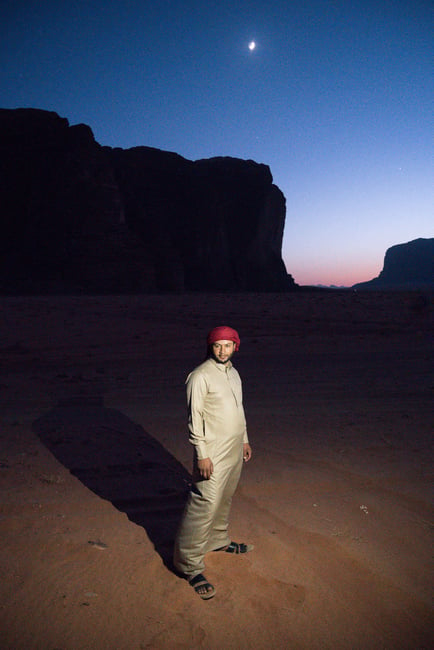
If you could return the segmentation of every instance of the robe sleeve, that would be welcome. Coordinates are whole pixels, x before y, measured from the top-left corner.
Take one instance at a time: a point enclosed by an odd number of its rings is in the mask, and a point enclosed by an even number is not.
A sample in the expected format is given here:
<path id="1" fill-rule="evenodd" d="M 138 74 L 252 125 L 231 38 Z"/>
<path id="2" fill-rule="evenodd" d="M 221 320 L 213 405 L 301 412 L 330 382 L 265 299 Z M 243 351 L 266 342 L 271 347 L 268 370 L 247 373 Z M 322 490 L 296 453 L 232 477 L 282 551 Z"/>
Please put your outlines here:
<path id="1" fill-rule="evenodd" d="M 207 383 L 205 377 L 199 373 L 192 372 L 187 378 L 186 385 L 187 394 L 188 416 L 189 440 L 194 445 L 198 460 L 208 458 L 209 454 L 207 451 L 207 443 L 205 431 L 203 412 L 205 399 L 208 389 Z"/>
<path id="2" fill-rule="evenodd" d="M 241 380 L 237 371 L 235 371 L 238 379 L 237 394 L 237 402 L 240 406 L 242 411 L 242 415 L 244 427 L 243 439 L 243 443 L 249 443 L 246 420 L 244 411 L 243 402 L 243 398 L 242 385 Z"/>

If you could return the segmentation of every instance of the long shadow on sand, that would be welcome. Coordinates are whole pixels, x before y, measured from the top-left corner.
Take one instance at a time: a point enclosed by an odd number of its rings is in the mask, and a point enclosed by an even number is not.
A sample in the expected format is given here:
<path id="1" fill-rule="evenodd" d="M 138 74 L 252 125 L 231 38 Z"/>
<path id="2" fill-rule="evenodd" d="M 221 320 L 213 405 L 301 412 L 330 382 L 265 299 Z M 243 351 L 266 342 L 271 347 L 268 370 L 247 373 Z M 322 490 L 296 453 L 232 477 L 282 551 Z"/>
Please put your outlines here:
<path id="1" fill-rule="evenodd" d="M 110 501 L 119 510 L 126 513 L 130 520 L 143 527 L 167 567 L 173 571 L 172 556 L 174 538 L 190 488 L 191 477 L 182 465 L 157 441 L 140 426 L 119 411 L 104 407 L 102 399 L 93 397 L 92 400 L 77 398 L 62 401 L 54 408 L 33 423 L 33 428 L 42 441 L 59 461 L 86 486 L 99 496 Z"/>

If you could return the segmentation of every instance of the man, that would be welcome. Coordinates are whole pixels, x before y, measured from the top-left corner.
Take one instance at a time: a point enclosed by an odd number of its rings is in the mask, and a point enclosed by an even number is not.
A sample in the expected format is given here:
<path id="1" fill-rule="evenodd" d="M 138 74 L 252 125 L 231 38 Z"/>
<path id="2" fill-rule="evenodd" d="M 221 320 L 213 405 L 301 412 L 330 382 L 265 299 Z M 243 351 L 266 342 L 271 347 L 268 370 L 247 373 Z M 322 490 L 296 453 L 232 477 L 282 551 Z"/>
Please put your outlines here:
<path id="1" fill-rule="evenodd" d="M 239 554 L 252 550 L 253 546 L 231 541 L 228 535 L 228 520 L 232 498 L 238 483 L 243 463 L 250 460 L 252 453 L 248 440 L 242 398 L 241 378 L 231 362 L 233 354 L 239 349 L 240 341 L 237 331 L 225 325 L 212 329 L 207 338 L 208 351 L 206 360 L 191 372 L 186 381 L 187 393 L 189 438 L 194 447 L 193 486 L 189 496 L 175 543 L 174 560 L 175 567 L 183 574 L 201 598 L 205 600 L 214 597 L 216 590 L 203 575 L 205 554 L 210 551 L 222 551 Z"/>

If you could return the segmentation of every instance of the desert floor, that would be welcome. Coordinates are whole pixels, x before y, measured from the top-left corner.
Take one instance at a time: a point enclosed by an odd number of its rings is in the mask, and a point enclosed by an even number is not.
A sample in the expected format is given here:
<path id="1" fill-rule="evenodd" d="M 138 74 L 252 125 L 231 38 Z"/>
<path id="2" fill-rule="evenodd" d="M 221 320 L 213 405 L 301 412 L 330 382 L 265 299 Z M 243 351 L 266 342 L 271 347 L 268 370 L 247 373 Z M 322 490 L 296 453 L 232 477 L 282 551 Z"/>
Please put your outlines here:
<path id="1" fill-rule="evenodd" d="M 432 544 L 433 296 L 427 293 L 303 292 L 289 294 L 117 296 L 95 297 L 0 297 L 1 426 L 0 473 L 0 646 L 2 650 L 279 649 L 431 649 L 434 645 L 432 609 Z M 240 557 L 216 552 L 207 556 L 207 574 L 218 594 L 206 603 L 171 568 L 171 543 L 189 487 L 192 452 L 187 437 L 184 383 L 187 373 L 204 358 L 206 331 L 222 323 L 237 328 L 241 337 L 241 350 L 233 361 L 243 378 L 245 407 L 254 456 L 245 467 L 232 507 L 231 538 L 255 544 L 254 552 Z"/>

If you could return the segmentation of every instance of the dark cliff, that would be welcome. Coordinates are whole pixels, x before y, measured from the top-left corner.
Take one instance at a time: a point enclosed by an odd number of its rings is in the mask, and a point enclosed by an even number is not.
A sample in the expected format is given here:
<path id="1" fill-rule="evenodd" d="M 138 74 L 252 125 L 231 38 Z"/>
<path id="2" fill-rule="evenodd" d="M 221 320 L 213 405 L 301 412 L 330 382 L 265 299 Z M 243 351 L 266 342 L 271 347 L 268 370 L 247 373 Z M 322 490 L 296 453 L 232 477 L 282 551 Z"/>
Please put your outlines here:
<path id="1" fill-rule="evenodd" d="M 386 251 L 383 268 L 379 276 L 367 282 L 355 284 L 353 288 L 358 289 L 421 289 L 434 288 L 434 238 L 426 239 L 420 238 L 409 242 L 393 246 Z"/>
<path id="2" fill-rule="evenodd" d="M 0 115 L 0 194 L 2 225 L 0 275 L 0 292 L 140 292 L 193 290 L 216 291 L 282 291 L 293 287 L 280 255 L 285 217 L 285 197 L 274 184 L 268 166 L 232 158 L 217 158 L 193 162 L 173 153 L 142 147 L 126 150 L 104 147 L 95 142 L 91 129 L 85 125 L 72 126 L 57 114 L 35 109 L 1 110 Z"/>

